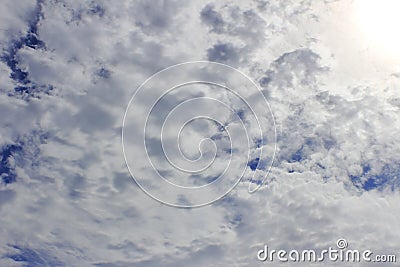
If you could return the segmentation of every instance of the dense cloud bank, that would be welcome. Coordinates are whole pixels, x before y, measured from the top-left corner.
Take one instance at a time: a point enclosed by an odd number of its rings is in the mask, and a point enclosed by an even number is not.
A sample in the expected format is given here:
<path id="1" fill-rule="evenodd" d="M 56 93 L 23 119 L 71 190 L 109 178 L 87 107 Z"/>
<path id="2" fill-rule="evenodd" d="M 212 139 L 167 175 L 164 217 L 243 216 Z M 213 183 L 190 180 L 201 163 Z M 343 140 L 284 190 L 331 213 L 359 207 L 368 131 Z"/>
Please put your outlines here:
<path id="1" fill-rule="evenodd" d="M 352 248 L 369 249 L 377 253 L 397 253 L 400 234 L 397 226 L 400 214 L 399 196 L 400 146 L 398 139 L 400 128 L 399 74 L 376 58 L 374 52 L 362 50 L 348 36 L 346 26 L 336 22 L 336 17 L 346 16 L 348 2 L 327 2 L 244 1 L 240 3 L 199 1 L 38 1 L 6 1 L 1 12 L 0 119 L 0 266 L 253 266 L 257 264 L 256 252 L 266 243 L 277 249 L 321 249 L 334 245 L 338 238 L 346 238 Z M 228 196 L 213 205 L 197 209 L 175 209 L 156 202 L 143 193 L 132 180 L 125 164 L 121 146 L 121 128 L 125 109 L 134 91 L 149 76 L 170 65 L 192 60 L 207 60 L 228 64 L 244 72 L 256 82 L 270 103 L 277 126 L 277 154 L 266 184 L 254 194 L 247 193 L 249 177 L 255 172 L 263 177 L 269 166 L 264 158 L 251 157 L 243 180 Z M 252 143 L 252 151 L 272 145 L 270 139 Z"/>

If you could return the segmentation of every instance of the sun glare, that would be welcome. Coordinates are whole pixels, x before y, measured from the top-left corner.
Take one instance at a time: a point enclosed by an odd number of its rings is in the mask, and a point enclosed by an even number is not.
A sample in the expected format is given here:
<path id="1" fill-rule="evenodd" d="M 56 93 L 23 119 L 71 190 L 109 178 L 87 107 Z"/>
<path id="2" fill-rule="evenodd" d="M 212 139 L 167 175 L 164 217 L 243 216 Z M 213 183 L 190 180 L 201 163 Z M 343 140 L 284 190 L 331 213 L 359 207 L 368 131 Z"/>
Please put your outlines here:
<path id="1" fill-rule="evenodd" d="M 392 57 L 400 58 L 400 0 L 358 0 L 356 2 L 360 25 L 361 29 L 365 36 L 368 47 L 378 49 L 384 52 L 387 56 Z"/>

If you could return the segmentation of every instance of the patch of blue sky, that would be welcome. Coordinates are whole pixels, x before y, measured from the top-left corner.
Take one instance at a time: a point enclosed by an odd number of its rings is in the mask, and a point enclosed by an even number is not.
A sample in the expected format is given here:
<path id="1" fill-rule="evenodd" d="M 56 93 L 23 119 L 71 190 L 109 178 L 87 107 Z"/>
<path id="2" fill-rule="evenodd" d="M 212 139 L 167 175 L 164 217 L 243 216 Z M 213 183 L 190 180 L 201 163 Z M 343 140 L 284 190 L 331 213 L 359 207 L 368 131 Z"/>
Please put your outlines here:
<path id="1" fill-rule="evenodd" d="M 0 154 L 1 158 L 0 159 L 0 176 L 4 184 L 10 184 L 16 181 L 16 174 L 14 169 L 11 165 L 10 160 L 15 154 L 20 152 L 23 148 L 21 146 L 12 144 L 13 145 L 6 145 L 1 149 Z"/>
<path id="2" fill-rule="evenodd" d="M 352 182 L 357 188 L 368 191 L 376 189 L 381 190 L 388 187 L 393 190 L 400 185 L 399 180 L 400 169 L 398 164 L 387 164 L 384 166 L 379 174 L 371 174 L 371 165 L 367 164 L 363 166 L 363 172 L 360 176 L 356 176 L 350 175 L 350 178 Z"/>
<path id="3" fill-rule="evenodd" d="M 12 260 L 21 264 L 21 266 L 28 267 L 34 267 L 57 266 L 65 266 L 61 262 L 54 257 L 51 256 L 41 251 L 36 251 L 32 249 L 14 245 L 10 247 L 14 248 L 18 252 L 7 255 L 8 258 L 12 259 Z"/>

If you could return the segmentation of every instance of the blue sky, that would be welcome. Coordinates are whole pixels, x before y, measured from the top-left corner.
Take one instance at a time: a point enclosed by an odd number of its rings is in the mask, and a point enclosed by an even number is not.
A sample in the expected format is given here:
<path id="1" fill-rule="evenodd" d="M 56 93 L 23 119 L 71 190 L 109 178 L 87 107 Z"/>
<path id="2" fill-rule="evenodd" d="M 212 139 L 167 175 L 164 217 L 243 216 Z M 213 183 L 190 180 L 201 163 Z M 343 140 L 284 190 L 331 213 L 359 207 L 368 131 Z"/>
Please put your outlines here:
<path id="1" fill-rule="evenodd" d="M 259 266 L 255 253 L 267 243 L 277 249 L 319 249 L 334 245 L 338 238 L 345 238 L 353 248 L 370 249 L 379 253 L 397 253 L 400 243 L 398 225 L 400 210 L 399 180 L 400 82 L 400 56 L 383 45 L 399 41 L 382 34 L 375 42 L 368 28 L 392 28 L 390 23 L 384 27 L 377 18 L 375 26 L 361 24 L 359 2 L 355 1 L 160 1 L 49 1 L 5 0 L 0 11 L 0 266 Z M 231 66 L 248 76 L 256 86 L 230 72 L 214 67 L 195 72 L 195 68 L 166 73 L 148 86 L 138 89 L 150 76 L 170 66 L 189 61 L 212 61 Z M 242 98 L 225 89 L 204 84 L 175 90 L 162 100 L 147 119 L 147 112 L 161 93 L 191 76 L 229 84 Z M 243 178 L 231 192 L 211 205 L 199 208 L 179 209 L 157 202 L 143 192 L 139 185 L 172 202 L 188 206 L 214 197 L 236 182 L 234 178 Z M 216 181 L 215 186 L 196 195 L 191 191 L 167 190 L 160 178 L 185 186 L 197 186 Z M 125 161 L 121 137 L 125 112 L 127 112 L 126 129 L 127 164 L 133 166 L 130 174 Z M 209 116 L 214 120 L 183 124 L 196 115 Z M 262 187 L 252 195 L 247 192 L 251 182 Z M 228 185 L 218 181 L 227 166 Z M 126 109 L 136 91 L 135 107 Z M 247 101 L 257 116 L 258 122 L 243 101 Z M 181 172 L 177 166 L 183 166 L 194 173 Z M 160 133 L 163 122 L 167 122 L 163 138 Z M 176 154 L 177 138 L 182 149 Z M 195 172 L 213 162 L 202 172 Z"/>

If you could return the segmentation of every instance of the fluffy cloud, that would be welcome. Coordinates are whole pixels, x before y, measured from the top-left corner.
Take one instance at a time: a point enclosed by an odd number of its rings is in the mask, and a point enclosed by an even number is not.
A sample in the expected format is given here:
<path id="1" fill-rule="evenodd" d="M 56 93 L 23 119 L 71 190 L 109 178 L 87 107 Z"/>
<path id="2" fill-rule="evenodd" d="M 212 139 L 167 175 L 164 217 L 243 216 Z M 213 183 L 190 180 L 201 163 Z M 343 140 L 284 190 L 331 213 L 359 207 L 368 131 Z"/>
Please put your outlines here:
<path id="1" fill-rule="evenodd" d="M 322 249 L 335 245 L 337 238 L 346 238 L 351 248 L 370 249 L 376 253 L 396 254 L 400 232 L 395 227 L 398 221 L 399 149 L 397 134 L 400 130 L 398 96 L 399 76 L 387 66 L 379 74 L 366 65 L 353 74 L 354 61 L 366 63 L 372 54 L 356 52 L 354 43 L 332 30 L 336 25 L 332 18 L 346 16 L 345 3 L 294 3 L 251 1 L 241 3 L 197 1 L 184 4 L 172 1 L 129 1 L 116 3 L 107 1 L 39 1 L 35 3 L 7 1 L 1 13 L 0 109 L 2 116 L 0 130 L 0 168 L 2 184 L 0 190 L 0 266 L 254 266 L 260 264 L 255 255 L 266 243 L 276 249 Z M 249 152 L 249 163 L 242 182 L 225 198 L 213 205 L 195 209 L 177 209 L 160 204 L 147 196 L 132 180 L 125 164 L 121 146 L 121 131 L 124 111 L 134 91 L 152 74 L 170 65 L 191 60 L 210 60 L 229 64 L 243 71 L 256 81 L 271 105 L 277 126 L 277 156 L 265 186 L 252 195 L 247 192 L 250 178 L 266 176 L 274 146 L 272 126 L 263 130 L 268 138 L 252 140 L 250 153 L 242 143 L 232 153 L 236 157 Z M 197 156 L 198 140 L 211 135 L 217 146 L 228 152 L 226 140 L 215 125 L 199 123 L 183 133 L 184 152 L 193 157 Z M 215 97 L 228 102 L 238 113 L 221 118 L 234 130 L 239 118 L 252 125 L 248 112 L 231 97 L 222 94 Z M 144 105 L 157 91 L 148 91 L 140 104 Z M 268 152 L 268 157 L 256 158 L 261 148 Z M 165 106 L 177 104 L 178 97 L 167 100 Z M 219 108 L 211 105 L 206 110 L 219 114 Z M 263 106 L 249 93 L 255 107 Z M 135 163 L 140 167 L 146 159 L 139 157 Z M 223 167 L 223 156 L 215 162 Z M 334 36 L 344 42 L 333 42 Z M 133 138 L 134 145 L 143 143 Z M 251 135 L 257 130 L 250 126 Z M 156 147 L 151 153 L 160 154 Z M 143 175 L 151 173 L 143 168 Z"/>

